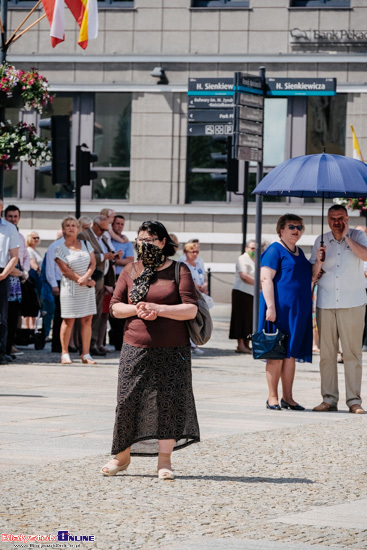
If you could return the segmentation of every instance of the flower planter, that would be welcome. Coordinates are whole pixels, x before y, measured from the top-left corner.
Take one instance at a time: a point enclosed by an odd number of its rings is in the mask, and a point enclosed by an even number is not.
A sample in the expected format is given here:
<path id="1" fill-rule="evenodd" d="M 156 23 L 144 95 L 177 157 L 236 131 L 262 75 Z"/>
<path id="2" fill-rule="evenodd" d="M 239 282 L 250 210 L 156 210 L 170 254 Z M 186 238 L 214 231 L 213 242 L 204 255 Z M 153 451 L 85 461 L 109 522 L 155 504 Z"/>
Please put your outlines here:
<path id="1" fill-rule="evenodd" d="M 22 90 L 19 84 L 12 89 L 12 94 L 10 97 L 4 92 L 0 90 L 0 107 L 7 108 L 19 108 L 24 106 L 24 102 L 21 94 Z"/>

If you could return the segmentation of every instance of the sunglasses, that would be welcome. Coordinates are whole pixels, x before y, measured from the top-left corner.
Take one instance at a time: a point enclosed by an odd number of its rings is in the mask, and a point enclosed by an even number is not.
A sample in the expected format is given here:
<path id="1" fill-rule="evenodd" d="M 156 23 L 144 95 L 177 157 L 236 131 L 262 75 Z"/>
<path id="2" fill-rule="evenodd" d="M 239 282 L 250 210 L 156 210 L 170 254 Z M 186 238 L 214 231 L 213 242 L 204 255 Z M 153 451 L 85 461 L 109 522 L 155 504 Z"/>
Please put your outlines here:
<path id="1" fill-rule="evenodd" d="M 31 237 L 35 240 L 39 240 L 41 238 L 37 236 L 38 237 Z"/>
<path id="2" fill-rule="evenodd" d="M 299 225 L 289 224 L 288 225 L 287 227 L 291 230 L 297 229 L 298 231 L 302 231 L 304 229 L 303 225 Z"/>

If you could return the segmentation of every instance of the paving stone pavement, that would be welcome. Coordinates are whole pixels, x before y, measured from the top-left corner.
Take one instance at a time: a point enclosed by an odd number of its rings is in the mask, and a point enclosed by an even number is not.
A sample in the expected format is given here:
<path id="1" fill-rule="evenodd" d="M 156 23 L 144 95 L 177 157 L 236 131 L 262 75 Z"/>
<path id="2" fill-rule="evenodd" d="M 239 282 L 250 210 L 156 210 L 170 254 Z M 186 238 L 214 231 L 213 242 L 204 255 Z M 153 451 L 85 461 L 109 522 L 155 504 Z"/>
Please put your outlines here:
<path id="1" fill-rule="evenodd" d="M 51 542 L 39 547 L 78 547 L 83 549 L 242 550 L 297 550 L 349 548 L 367 549 L 367 512 L 366 415 L 350 415 L 345 405 L 343 368 L 338 369 L 341 398 L 338 413 L 315 413 L 310 409 L 320 402 L 317 355 L 312 365 L 297 365 L 294 397 L 307 407 L 305 412 L 265 410 L 266 384 L 263 364 L 247 356 L 234 353 L 234 342 L 228 340 L 228 305 L 217 304 L 214 309 L 215 334 L 205 348 L 205 356 L 193 356 L 193 377 L 202 441 L 174 454 L 175 482 L 157 480 L 155 458 L 134 457 L 128 471 L 110 479 L 100 476 L 99 469 L 109 458 L 114 415 L 118 354 L 114 352 L 99 360 L 97 366 L 82 366 L 76 355 L 72 366 L 59 366 L 57 357 L 47 349 L 41 351 L 25 348 L 15 364 L 1 367 L 0 414 L 0 482 L 1 492 L 0 527 L 3 534 L 55 534 L 64 530 L 77 537 L 94 535 L 95 540 L 87 542 Z M 39 543 L 1 542 L 4 548 L 36 548 Z M 364 379 L 362 395 L 366 395 L 367 383 Z"/>

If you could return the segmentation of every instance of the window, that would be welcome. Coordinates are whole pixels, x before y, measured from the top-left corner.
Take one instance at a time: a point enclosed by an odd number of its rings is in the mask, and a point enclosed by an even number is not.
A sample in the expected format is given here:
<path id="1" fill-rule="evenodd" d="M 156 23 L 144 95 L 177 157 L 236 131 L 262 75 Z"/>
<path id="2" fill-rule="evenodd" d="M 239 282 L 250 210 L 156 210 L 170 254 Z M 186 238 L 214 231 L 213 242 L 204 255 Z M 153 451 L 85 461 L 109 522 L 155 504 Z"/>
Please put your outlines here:
<path id="1" fill-rule="evenodd" d="M 291 0 L 290 7 L 299 7 L 322 8 L 324 7 L 329 8 L 333 8 L 337 7 L 344 8 L 350 8 L 350 0 Z"/>
<path id="2" fill-rule="evenodd" d="M 98 0 L 98 6 L 99 8 L 106 7 L 115 7 L 130 8 L 134 8 L 134 1 L 128 0 Z"/>
<path id="3" fill-rule="evenodd" d="M 71 188 L 67 189 L 64 185 L 58 184 L 53 186 L 51 175 L 45 173 L 41 170 L 35 170 L 35 198 L 74 198 L 73 188 L 74 186 L 75 173 L 71 172 Z M 78 95 L 57 94 L 52 104 L 43 110 L 42 117 L 47 119 L 54 115 L 70 115 L 70 135 L 71 155 L 74 147 L 71 137 L 72 135 L 73 122 L 76 106 L 78 103 Z M 41 128 L 41 136 L 51 141 L 51 134 L 50 130 Z"/>
<path id="4" fill-rule="evenodd" d="M 319 154 L 323 152 L 323 147 L 325 147 L 325 153 L 345 155 L 346 118 L 347 94 L 339 94 L 335 96 L 309 96 L 307 100 L 307 125 L 306 154 Z"/>
<path id="5" fill-rule="evenodd" d="M 197 136 L 188 137 L 188 147 L 187 190 L 186 202 L 199 201 L 226 201 L 226 165 L 227 143 L 225 137 Z M 266 98 L 264 113 L 264 168 L 272 168 L 285 160 L 285 151 L 287 120 L 287 98 Z M 249 181 L 249 201 L 255 200 L 255 196 L 251 194 L 256 185 L 256 176 L 252 170 L 257 168 L 255 164 L 251 162 Z M 276 197 L 264 197 L 264 200 L 276 201 L 281 200 Z"/>
<path id="6" fill-rule="evenodd" d="M 226 8 L 249 7 L 249 0 L 192 0 L 192 7 L 197 7 L 195 8 L 201 7 Z"/>
<path id="7" fill-rule="evenodd" d="M 131 97 L 131 93 L 95 93 L 94 133 L 93 150 L 98 156 L 98 160 L 94 165 L 94 169 L 98 174 L 98 179 L 94 180 L 92 194 L 93 198 L 102 199 L 127 199 L 129 195 L 130 171 Z"/>
<path id="8" fill-rule="evenodd" d="M 227 142 L 226 138 L 217 138 L 209 136 L 193 136 L 188 138 L 188 158 L 187 193 L 186 202 L 199 201 L 226 201 L 226 164 Z"/>

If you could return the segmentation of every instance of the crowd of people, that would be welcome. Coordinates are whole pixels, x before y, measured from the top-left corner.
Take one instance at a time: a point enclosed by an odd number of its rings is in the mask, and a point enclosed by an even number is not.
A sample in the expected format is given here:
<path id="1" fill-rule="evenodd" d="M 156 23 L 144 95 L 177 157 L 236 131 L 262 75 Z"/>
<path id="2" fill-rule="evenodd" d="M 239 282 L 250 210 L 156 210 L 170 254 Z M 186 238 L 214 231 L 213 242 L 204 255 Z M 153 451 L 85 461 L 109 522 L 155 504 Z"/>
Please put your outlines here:
<path id="1" fill-rule="evenodd" d="M 37 248 L 40 243 L 39 233 L 32 231 L 24 238 L 19 231 L 20 211 L 16 205 L 8 205 L 0 219 L 0 365 L 16 360 L 17 351 L 15 337 L 23 322 L 27 330 L 35 331 L 42 310 L 44 335 L 51 340 L 52 352 L 60 353 L 62 365 L 72 365 L 71 353 L 79 350 L 82 363 L 93 365 L 110 350 L 106 346 L 107 327 L 110 322 L 109 341 L 121 352 L 118 379 L 117 403 L 112 448 L 113 458 L 100 470 L 103 475 L 112 476 L 128 468 L 131 456 L 158 456 L 158 478 L 174 479 L 171 461 L 171 452 L 199 441 L 200 437 L 191 380 L 191 353 L 204 353 L 189 338 L 186 321 L 195 317 L 198 311 L 197 292 L 201 293 L 209 307 L 213 306 L 198 239 L 186 243 L 180 256 L 178 238 L 157 221 L 146 221 L 139 227 L 134 248 L 124 234 L 125 217 L 107 208 L 93 218 L 68 216 L 62 222 L 59 236 L 48 248 L 43 258 Z M 265 369 L 268 388 L 267 409 L 305 411 L 292 395 L 297 362 L 311 362 L 315 346 L 314 334 L 317 329 L 320 363 L 322 403 L 312 410 L 319 412 L 336 411 L 339 399 L 337 359 L 341 347 L 343 354 L 347 405 L 352 414 L 365 414 L 361 404 L 362 347 L 365 343 L 365 324 L 367 241 L 366 231 L 349 227 L 349 217 L 344 206 L 334 205 L 328 211 L 329 232 L 316 239 L 309 261 L 298 244 L 305 229 L 303 218 L 293 214 L 285 214 L 278 219 L 276 230 L 279 240 L 266 247 L 261 256 L 261 288 L 258 331 L 271 324 L 287 335 L 286 357 L 282 359 L 267 359 Z M 255 241 L 250 240 L 236 264 L 236 276 L 232 294 L 232 311 L 229 338 L 237 340 L 236 353 L 250 354 L 255 271 Z M 36 306 L 28 304 L 30 293 L 31 286 L 38 300 Z M 176 279 L 175 260 L 180 261 L 180 277 Z M 279 400 L 278 387 L 281 382 L 282 396 Z M 0 199 L 0 213 L 5 206 Z"/>
<path id="2" fill-rule="evenodd" d="M 68 365 L 73 363 L 73 353 L 79 352 L 81 361 L 87 364 L 96 364 L 99 356 L 104 356 L 111 351 L 111 346 L 120 351 L 123 342 L 125 319 L 110 315 L 109 306 L 118 279 L 128 264 L 133 262 L 136 255 L 133 245 L 124 234 L 125 218 L 111 209 L 104 209 L 92 219 L 87 216 L 81 216 L 78 221 L 74 216 L 67 216 L 62 222 L 55 241 L 51 243 L 43 256 L 39 251 L 40 237 L 37 231 L 30 231 L 25 240 L 19 231 L 20 209 L 14 205 L 8 205 L 0 219 L 4 234 L 12 232 L 14 238 L 8 251 L 5 246 L 1 263 L 6 267 L 3 288 L 7 298 L 3 304 L 2 325 L 5 333 L 0 350 L 0 364 L 6 364 L 14 361 L 25 352 L 17 349 L 15 340 L 23 328 L 32 333 L 41 332 L 45 343 L 50 340 L 52 352 L 61 354 L 60 364 Z M 199 259 L 198 268 L 184 249 L 183 256 L 179 251 L 180 244 L 175 234 L 170 234 L 174 259 L 187 264 L 197 287 L 212 306 L 212 301 L 208 293 L 203 261 Z M 195 248 L 193 258 L 198 255 L 200 244 L 195 240 L 187 245 Z M 190 342 L 192 353 L 204 353 L 194 343 Z M 13 253 L 17 261 L 11 259 Z M 1 201 L 2 211 L 5 204 Z M 108 339 L 110 346 L 106 345 Z"/>

